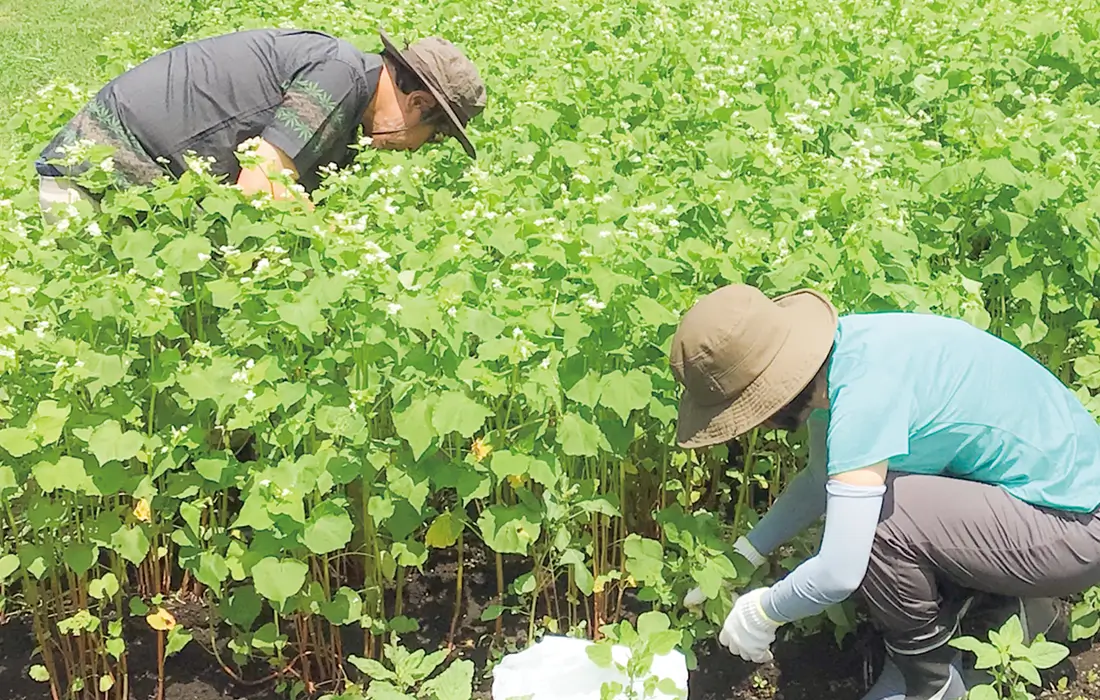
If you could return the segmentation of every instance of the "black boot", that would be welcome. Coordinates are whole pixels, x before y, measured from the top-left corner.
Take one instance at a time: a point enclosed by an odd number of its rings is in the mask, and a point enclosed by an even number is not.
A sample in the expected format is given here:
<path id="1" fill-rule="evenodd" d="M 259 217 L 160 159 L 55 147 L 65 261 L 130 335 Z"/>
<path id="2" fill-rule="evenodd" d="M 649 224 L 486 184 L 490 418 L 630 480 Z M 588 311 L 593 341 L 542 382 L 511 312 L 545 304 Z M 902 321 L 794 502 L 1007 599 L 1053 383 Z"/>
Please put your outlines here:
<path id="1" fill-rule="evenodd" d="M 1014 615 L 1019 617 L 1023 631 L 1025 644 L 1031 644 L 1039 634 L 1043 634 L 1046 640 L 1063 643 L 1068 640 L 1068 613 L 1065 603 L 1057 598 L 1022 598 L 984 594 L 974 607 L 964 624 L 965 632 L 980 639 L 986 639 L 990 630 L 997 630 Z"/>
<path id="2" fill-rule="evenodd" d="M 916 654 L 905 654 L 890 649 L 890 658 L 900 671 L 905 683 L 905 700 L 958 700 L 966 696 L 967 689 L 958 666 L 960 656 L 959 652 L 945 642 L 942 646 Z"/>

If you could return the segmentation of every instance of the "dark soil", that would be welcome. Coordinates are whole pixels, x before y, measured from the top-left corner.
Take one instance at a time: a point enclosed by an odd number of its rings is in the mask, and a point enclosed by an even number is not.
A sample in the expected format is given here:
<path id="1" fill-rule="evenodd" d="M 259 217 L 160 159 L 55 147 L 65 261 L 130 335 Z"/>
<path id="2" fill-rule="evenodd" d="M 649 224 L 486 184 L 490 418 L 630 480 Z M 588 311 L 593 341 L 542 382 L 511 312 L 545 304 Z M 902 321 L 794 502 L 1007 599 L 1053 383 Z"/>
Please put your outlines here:
<path id="1" fill-rule="evenodd" d="M 862 628 L 838 646 L 830 633 L 783 640 L 774 645 L 775 662 L 762 665 L 749 664 L 731 655 L 714 640 L 703 641 L 695 649 L 700 667 L 689 675 L 690 700 L 859 700 L 881 667 L 881 646 L 869 629 Z M 496 648 L 492 642 L 495 623 L 480 621 L 481 612 L 496 590 L 493 561 L 486 551 L 471 549 L 467 552 L 463 601 L 453 642 L 453 657 L 473 660 L 479 669 L 477 698 L 489 699 L 492 664 L 503 654 L 526 645 L 526 618 L 521 615 L 507 615 L 504 622 L 505 648 Z M 456 563 L 453 551 L 435 551 L 423 574 L 412 572 L 406 582 L 406 614 L 421 620 L 421 629 L 403 636 L 402 641 L 407 647 L 436 648 L 447 644 L 454 610 Z M 165 700 L 281 700 L 273 682 L 248 687 L 234 682 L 199 642 L 194 640 L 183 651 L 167 660 Z M 34 641 L 28 622 L 14 617 L 0 627 L 0 696 L 5 700 L 50 700 L 49 688 L 28 678 Z M 1075 644 L 1070 659 L 1046 674 L 1049 687 L 1039 696 L 1043 700 L 1100 700 L 1100 645 Z M 156 700 L 156 638 L 152 632 L 136 628 L 128 635 L 131 694 L 132 700 Z M 198 632 L 206 627 L 205 611 L 196 605 L 183 605 L 172 608 L 179 622 Z M 506 559 L 506 581 L 523 572 L 522 563 Z M 1061 678 L 1066 688 L 1056 688 Z"/>

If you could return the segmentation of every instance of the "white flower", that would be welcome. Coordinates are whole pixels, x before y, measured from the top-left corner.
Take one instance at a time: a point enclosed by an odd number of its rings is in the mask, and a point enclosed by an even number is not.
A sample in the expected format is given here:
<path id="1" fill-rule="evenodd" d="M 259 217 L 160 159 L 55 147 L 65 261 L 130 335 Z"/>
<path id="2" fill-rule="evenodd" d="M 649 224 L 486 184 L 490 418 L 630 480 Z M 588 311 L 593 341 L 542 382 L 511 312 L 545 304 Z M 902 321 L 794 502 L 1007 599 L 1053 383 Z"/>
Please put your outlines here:
<path id="1" fill-rule="evenodd" d="M 246 361 L 245 365 L 246 369 L 252 369 L 255 365 L 255 360 L 250 358 Z"/>
<path id="2" fill-rule="evenodd" d="M 581 298 L 585 305 L 596 311 L 600 311 L 606 308 L 606 304 L 598 300 L 595 296 L 590 293 L 582 294 Z"/>
<path id="3" fill-rule="evenodd" d="M 255 271 L 256 274 L 260 274 L 270 266 L 270 261 L 266 258 L 262 258 L 256 263 L 254 272 Z"/>
<path id="4" fill-rule="evenodd" d="M 228 245 L 224 245 L 219 248 L 220 252 L 227 257 L 231 257 L 240 253 L 239 249 L 233 246 Z"/>
<path id="5" fill-rule="evenodd" d="M 67 362 L 65 358 L 62 358 L 57 361 L 55 368 L 59 370 L 62 369 L 67 366 Z"/>
<path id="6" fill-rule="evenodd" d="M 342 270 L 341 275 L 346 278 L 353 279 L 359 276 L 360 272 L 358 269 L 350 269 Z"/>
<path id="7" fill-rule="evenodd" d="M 256 395 L 254 391 L 250 389 L 245 395 L 245 399 L 249 401 L 251 401 L 255 399 Z"/>
<path id="8" fill-rule="evenodd" d="M 237 146 L 237 151 L 243 154 L 252 155 L 256 154 L 262 142 L 262 138 L 258 136 L 246 140 Z"/>
<path id="9" fill-rule="evenodd" d="M 16 355 L 15 351 L 13 349 L 6 347 L 0 347 L 0 357 L 6 357 L 4 358 L 14 359 Z"/>
<path id="10" fill-rule="evenodd" d="M 90 236 L 94 237 L 98 237 L 102 235 L 102 230 L 97 222 L 93 222 L 88 225 L 87 230 Z"/>
<path id="11" fill-rule="evenodd" d="M 108 156 L 100 163 L 100 169 L 106 172 L 114 172 L 114 161 L 112 157 Z"/>
<path id="12" fill-rule="evenodd" d="M 499 290 L 503 288 L 503 283 L 498 279 L 494 278 L 491 282 L 491 287 L 495 290 Z"/>
<path id="13" fill-rule="evenodd" d="M 533 272 L 535 268 L 535 264 L 529 261 L 527 262 L 514 263 L 511 266 L 512 271 L 525 270 L 529 272 Z"/>
<path id="14" fill-rule="evenodd" d="M 60 219 L 56 224 L 56 229 L 61 232 L 67 231 L 70 225 L 70 219 Z"/>
<path id="15" fill-rule="evenodd" d="M 248 378 L 247 373 L 243 370 L 238 370 L 233 374 L 231 378 L 231 382 L 236 383 L 241 383 L 246 382 Z"/>
<path id="16" fill-rule="evenodd" d="M 457 311 L 456 307 L 452 306 L 448 308 L 446 313 L 451 317 L 455 317 L 457 315 Z"/>
<path id="17" fill-rule="evenodd" d="M 543 369 L 549 369 L 551 363 L 550 362 L 550 358 L 548 357 L 543 359 L 540 365 Z"/>
<path id="18" fill-rule="evenodd" d="M 259 482 L 260 487 L 266 487 L 270 486 L 272 480 L 268 479 L 264 479 Z"/>
<path id="19" fill-rule="evenodd" d="M 198 253 L 197 256 L 198 260 L 205 263 L 211 259 L 211 255 L 204 253 Z"/>
<path id="20" fill-rule="evenodd" d="M 512 334 L 513 338 L 520 338 L 524 336 L 523 330 L 518 327 L 516 327 L 515 329 L 514 327 Z"/>
<path id="21" fill-rule="evenodd" d="M 392 315 L 397 314 L 402 308 L 401 304 L 396 303 L 392 302 L 387 305 L 387 314 Z"/>

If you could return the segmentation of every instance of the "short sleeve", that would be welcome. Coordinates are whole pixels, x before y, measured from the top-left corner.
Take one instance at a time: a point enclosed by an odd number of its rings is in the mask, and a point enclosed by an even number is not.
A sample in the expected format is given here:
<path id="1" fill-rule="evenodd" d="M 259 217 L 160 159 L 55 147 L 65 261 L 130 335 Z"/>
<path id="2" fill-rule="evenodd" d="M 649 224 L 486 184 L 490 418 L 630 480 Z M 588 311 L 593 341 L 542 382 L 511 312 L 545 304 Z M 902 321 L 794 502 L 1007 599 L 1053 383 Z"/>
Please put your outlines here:
<path id="1" fill-rule="evenodd" d="M 275 112 L 272 121 L 261 134 L 265 140 L 285 152 L 294 162 L 300 174 L 311 173 L 320 163 L 321 159 L 346 142 L 350 133 L 354 133 L 365 105 L 361 95 L 359 78 L 352 67 L 341 61 L 331 60 L 315 64 L 297 74 L 284 90 L 282 102 Z"/>
<path id="2" fill-rule="evenodd" d="M 880 376 L 872 372 L 831 391 L 826 444 L 827 473 L 831 476 L 908 455 L 911 418 L 911 394 L 902 385 L 897 376 Z"/>

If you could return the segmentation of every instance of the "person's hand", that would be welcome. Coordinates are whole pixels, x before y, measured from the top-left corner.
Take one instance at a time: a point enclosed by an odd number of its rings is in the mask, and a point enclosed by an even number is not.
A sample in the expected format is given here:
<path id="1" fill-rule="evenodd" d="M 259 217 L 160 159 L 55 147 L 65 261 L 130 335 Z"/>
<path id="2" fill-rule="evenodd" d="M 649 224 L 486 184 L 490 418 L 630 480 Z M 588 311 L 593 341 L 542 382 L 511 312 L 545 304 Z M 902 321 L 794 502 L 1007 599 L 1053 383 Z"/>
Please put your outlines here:
<path id="1" fill-rule="evenodd" d="M 766 557 L 759 553 L 746 537 L 742 536 L 735 542 L 733 547 L 735 551 L 746 559 L 757 569 L 766 562 Z M 700 606 L 708 599 L 700 588 L 696 587 L 691 590 L 686 594 L 683 602 L 686 607 L 693 608 Z"/>
<path id="2" fill-rule="evenodd" d="M 768 618 L 762 606 L 761 599 L 769 588 L 765 587 L 751 591 L 739 597 L 735 602 L 732 610 L 726 619 L 719 635 L 719 642 L 732 653 L 747 661 L 758 663 L 767 663 L 773 659 L 770 646 L 775 639 L 775 634 L 780 624 Z"/>

